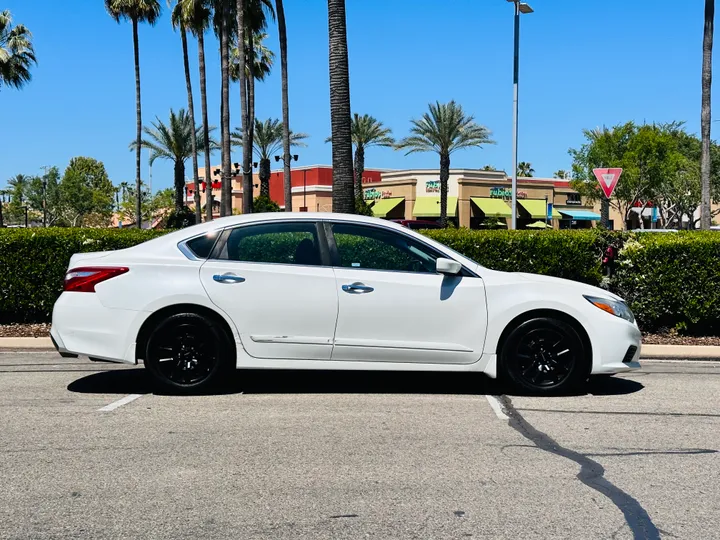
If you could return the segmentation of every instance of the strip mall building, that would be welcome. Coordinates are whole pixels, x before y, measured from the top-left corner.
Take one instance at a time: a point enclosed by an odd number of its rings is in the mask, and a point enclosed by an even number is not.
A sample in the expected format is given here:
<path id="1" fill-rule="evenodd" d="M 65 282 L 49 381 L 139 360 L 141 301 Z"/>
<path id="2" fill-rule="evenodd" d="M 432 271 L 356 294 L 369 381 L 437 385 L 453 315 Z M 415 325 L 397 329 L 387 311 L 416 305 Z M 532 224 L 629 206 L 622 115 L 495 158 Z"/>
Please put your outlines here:
<path id="1" fill-rule="evenodd" d="M 371 204 L 376 217 L 391 219 L 405 219 L 438 220 L 440 213 L 440 184 L 438 170 L 402 170 L 384 171 L 369 169 L 363 173 L 364 198 Z M 448 217 L 456 226 L 474 228 L 509 225 L 511 216 L 511 180 L 503 171 L 488 171 L 473 169 L 452 169 L 448 184 Z M 572 188 L 566 179 L 518 178 L 518 227 L 541 226 L 544 221 L 555 228 L 589 228 L 600 219 L 599 206 L 588 203 Z M 332 168 L 328 166 L 295 167 L 292 171 L 293 208 L 297 211 L 332 211 Z M 272 171 L 270 182 L 270 197 L 284 208 L 283 185 L 283 171 Z M 234 213 L 240 213 L 242 205 L 242 184 L 240 176 L 233 176 L 232 192 Z M 219 215 L 220 184 L 219 175 L 213 175 L 213 192 L 216 202 L 215 214 Z M 200 169 L 201 185 L 201 204 L 205 207 L 206 191 L 204 170 Z M 186 187 L 187 203 L 191 205 L 194 199 L 194 184 L 188 183 Z M 259 195 L 259 179 L 256 173 L 253 178 L 254 196 Z M 620 216 L 610 215 L 616 229 L 622 227 Z"/>

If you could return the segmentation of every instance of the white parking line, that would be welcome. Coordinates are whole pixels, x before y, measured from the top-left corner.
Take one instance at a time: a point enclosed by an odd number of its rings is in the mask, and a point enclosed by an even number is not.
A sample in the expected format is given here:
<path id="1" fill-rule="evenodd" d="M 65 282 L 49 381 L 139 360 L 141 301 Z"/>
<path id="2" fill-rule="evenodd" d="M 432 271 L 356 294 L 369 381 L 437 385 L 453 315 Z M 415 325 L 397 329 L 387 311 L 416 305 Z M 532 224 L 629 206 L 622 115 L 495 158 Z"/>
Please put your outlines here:
<path id="1" fill-rule="evenodd" d="M 497 396 L 491 395 L 486 395 L 487 400 L 494 412 L 497 417 L 502 420 L 509 420 L 509 417 L 505 414 L 503 410 L 500 402 Z"/>
<path id="2" fill-rule="evenodd" d="M 107 412 L 112 411 L 137 399 L 143 396 L 141 394 L 131 394 L 124 397 L 103 407 L 97 410 L 100 412 Z"/>

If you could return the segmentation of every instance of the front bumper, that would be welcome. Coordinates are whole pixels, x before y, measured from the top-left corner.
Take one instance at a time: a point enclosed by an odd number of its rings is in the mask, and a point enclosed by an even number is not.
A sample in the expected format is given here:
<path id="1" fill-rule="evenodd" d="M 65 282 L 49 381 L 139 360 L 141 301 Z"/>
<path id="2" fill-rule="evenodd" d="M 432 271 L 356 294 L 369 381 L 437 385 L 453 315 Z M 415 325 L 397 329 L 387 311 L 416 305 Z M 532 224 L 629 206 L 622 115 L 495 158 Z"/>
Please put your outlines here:
<path id="1" fill-rule="evenodd" d="M 593 354 L 593 363 L 592 374 L 611 374 L 625 372 L 640 368 L 641 341 L 642 335 L 637 326 L 619 318 L 604 317 L 605 321 L 600 328 L 596 328 L 592 338 Z"/>

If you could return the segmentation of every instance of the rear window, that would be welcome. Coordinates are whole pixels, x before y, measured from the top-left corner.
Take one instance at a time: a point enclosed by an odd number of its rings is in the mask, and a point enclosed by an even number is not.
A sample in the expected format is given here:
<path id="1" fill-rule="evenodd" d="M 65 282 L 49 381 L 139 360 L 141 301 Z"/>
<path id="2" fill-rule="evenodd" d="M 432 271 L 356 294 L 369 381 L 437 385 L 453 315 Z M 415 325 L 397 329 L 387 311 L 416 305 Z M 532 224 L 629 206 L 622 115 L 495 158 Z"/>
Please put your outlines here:
<path id="1" fill-rule="evenodd" d="M 187 246 L 194 255 L 199 258 L 208 258 L 216 241 L 217 233 L 214 231 L 202 236 L 198 237 L 191 240 L 186 243 Z"/>

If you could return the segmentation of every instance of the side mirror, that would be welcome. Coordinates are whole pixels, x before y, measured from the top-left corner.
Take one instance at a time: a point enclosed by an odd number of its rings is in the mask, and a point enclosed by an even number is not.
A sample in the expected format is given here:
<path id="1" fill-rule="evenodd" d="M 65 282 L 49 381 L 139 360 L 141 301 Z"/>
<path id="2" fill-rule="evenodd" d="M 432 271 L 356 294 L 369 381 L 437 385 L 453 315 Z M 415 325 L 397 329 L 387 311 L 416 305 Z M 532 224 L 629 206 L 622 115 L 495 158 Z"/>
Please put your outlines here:
<path id="1" fill-rule="evenodd" d="M 444 258 L 438 258 L 436 261 L 436 269 L 437 273 L 448 275 L 458 275 L 462 269 L 462 265 L 458 262 L 450 259 Z"/>

